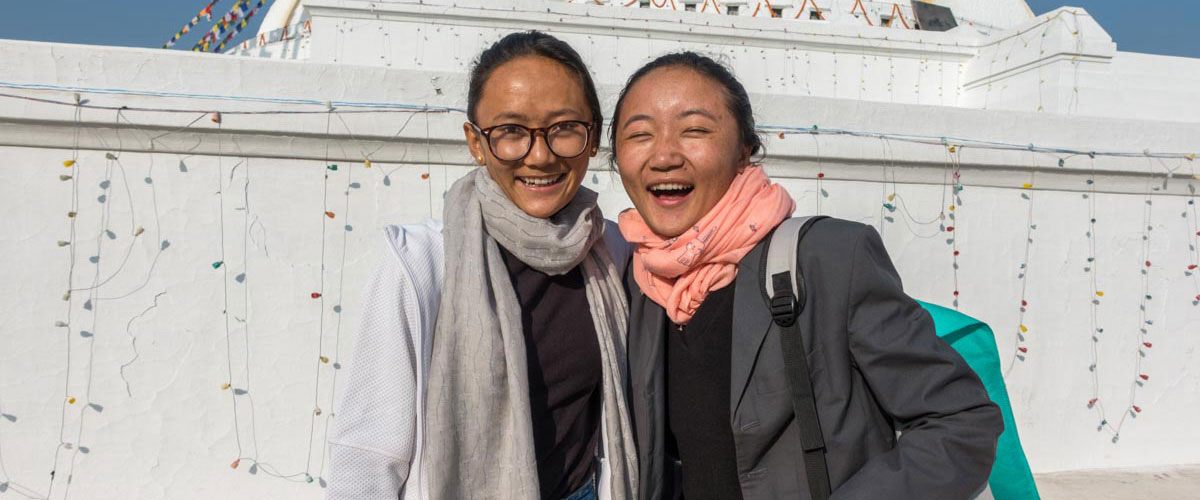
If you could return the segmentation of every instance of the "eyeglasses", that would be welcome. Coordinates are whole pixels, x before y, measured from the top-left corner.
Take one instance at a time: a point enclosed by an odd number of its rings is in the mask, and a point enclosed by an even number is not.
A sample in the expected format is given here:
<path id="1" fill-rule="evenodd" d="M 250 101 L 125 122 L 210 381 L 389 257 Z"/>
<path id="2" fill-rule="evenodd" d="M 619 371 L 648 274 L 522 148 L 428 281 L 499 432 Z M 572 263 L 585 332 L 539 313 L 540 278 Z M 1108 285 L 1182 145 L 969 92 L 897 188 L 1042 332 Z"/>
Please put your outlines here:
<path id="1" fill-rule="evenodd" d="M 580 156 L 587 148 L 593 124 L 583 121 L 569 120 L 555 123 L 546 127 L 530 128 L 517 124 L 502 124 L 482 129 L 476 124 L 470 123 L 485 139 L 493 156 L 502 161 L 517 161 L 526 157 L 532 148 L 534 136 L 538 133 L 542 134 L 550 151 L 560 158 L 574 158 Z"/>

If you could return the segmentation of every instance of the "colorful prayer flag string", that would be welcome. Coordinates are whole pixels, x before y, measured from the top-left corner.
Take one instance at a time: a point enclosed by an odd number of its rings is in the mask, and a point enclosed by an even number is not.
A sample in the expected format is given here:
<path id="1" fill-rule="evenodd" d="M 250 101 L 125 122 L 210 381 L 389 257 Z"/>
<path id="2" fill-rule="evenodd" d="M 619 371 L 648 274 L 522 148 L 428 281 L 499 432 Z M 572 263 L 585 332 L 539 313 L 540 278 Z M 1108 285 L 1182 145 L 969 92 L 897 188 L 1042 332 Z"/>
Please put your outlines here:
<path id="1" fill-rule="evenodd" d="M 235 27 L 223 40 L 216 49 L 215 52 L 219 52 L 223 50 L 229 42 L 241 32 L 248 24 L 250 20 L 264 4 L 264 0 L 259 0 L 255 7 L 251 10 L 239 21 Z"/>
<path id="2" fill-rule="evenodd" d="M 212 19 L 212 7 L 221 0 L 211 0 L 204 8 L 199 11 L 195 17 L 178 32 L 171 37 L 162 47 L 163 49 L 173 47 L 178 40 L 189 32 L 191 28 L 195 27 L 199 22 L 200 18 L 203 17 L 211 21 Z"/>
<path id="3" fill-rule="evenodd" d="M 221 20 L 217 25 L 218 30 L 212 38 L 210 38 L 210 43 L 215 43 L 217 39 L 231 30 L 235 22 L 247 15 L 249 7 L 249 0 L 240 0 L 226 17 Z M 207 51 L 207 44 L 205 48 Z"/>
<path id="4" fill-rule="evenodd" d="M 246 13 L 249 4 L 249 0 L 239 0 L 234 5 L 220 20 L 216 22 L 208 32 L 193 46 L 192 51 L 197 52 L 207 52 L 212 43 L 227 32 L 233 22 Z"/>

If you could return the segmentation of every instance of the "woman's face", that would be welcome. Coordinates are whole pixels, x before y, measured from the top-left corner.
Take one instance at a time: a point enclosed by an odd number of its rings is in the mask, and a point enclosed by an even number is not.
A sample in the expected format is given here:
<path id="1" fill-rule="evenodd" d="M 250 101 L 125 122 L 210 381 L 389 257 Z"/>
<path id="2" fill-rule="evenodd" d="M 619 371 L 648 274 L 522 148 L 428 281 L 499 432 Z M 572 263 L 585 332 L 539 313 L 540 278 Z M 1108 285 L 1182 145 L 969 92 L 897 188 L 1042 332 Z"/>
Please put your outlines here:
<path id="1" fill-rule="evenodd" d="M 620 110 L 616 132 L 617 164 L 624 186 L 634 205 L 648 225 L 658 235 L 665 238 L 678 236 L 693 226 L 718 203 L 736 176 L 748 165 L 749 147 L 742 145 L 736 119 L 730 111 L 725 89 L 716 82 L 691 69 L 679 67 L 666 67 L 651 71 L 636 82 L 629 90 Z"/>
<path id="2" fill-rule="evenodd" d="M 507 124 L 517 124 L 531 129 L 549 126 L 569 119 L 591 123 L 593 119 L 580 79 L 558 62 L 539 56 L 526 56 L 514 59 L 495 68 L 483 86 L 482 96 L 476 106 L 476 120 L 480 129 Z M 517 206 L 532 217 L 546 218 L 554 215 L 574 197 L 584 177 L 590 157 L 595 156 L 595 136 L 591 133 L 583 153 L 573 158 L 560 158 L 550 151 L 544 135 L 536 133 L 531 148 L 524 158 L 513 161 L 504 161 L 495 157 L 483 136 L 469 122 L 464 124 L 464 132 L 472 155 L 478 164 L 485 165 L 491 177 Z"/>

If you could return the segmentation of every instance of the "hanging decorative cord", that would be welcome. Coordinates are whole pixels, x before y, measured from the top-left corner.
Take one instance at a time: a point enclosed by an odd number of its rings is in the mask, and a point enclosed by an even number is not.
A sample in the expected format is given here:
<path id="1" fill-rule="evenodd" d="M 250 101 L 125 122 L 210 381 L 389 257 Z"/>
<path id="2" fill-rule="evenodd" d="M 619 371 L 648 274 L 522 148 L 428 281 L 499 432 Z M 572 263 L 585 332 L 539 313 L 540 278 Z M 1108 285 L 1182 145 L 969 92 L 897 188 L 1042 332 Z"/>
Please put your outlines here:
<path id="1" fill-rule="evenodd" d="M 274 465 L 262 460 L 258 440 L 256 405 L 251 384 L 251 366 L 252 352 L 250 347 L 251 335 L 251 324 L 250 295 L 248 291 L 250 270 L 249 247 L 255 227 L 263 228 L 256 214 L 251 220 L 250 192 L 252 161 L 244 156 L 239 145 L 234 141 L 233 146 L 238 157 L 242 158 L 230 173 L 229 184 L 231 188 L 236 170 L 241 167 L 245 173 L 243 187 L 243 205 L 239 210 L 243 211 L 242 246 L 242 271 L 234 277 L 234 281 L 243 287 L 242 296 L 242 318 L 234 317 L 243 327 L 243 349 L 244 393 L 240 395 L 246 402 L 250 418 L 250 444 L 253 453 L 246 456 L 240 455 L 230 464 L 233 469 L 239 468 L 243 460 L 249 463 L 248 472 L 253 475 L 261 473 L 270 476 L 294 482 L 300 481 L 304 472 L 289 474 L 281 472 Z M 269 256 L 264 234 L 264 239 L 261 243 L 264 252 Z M 240 428 L 240 423 L 235 420 L 235 427 Z M 230 358 L 228 362 L 231 367 L 234 361 Z"/>
<path id="2" fill-rule="evenodd" d="M 69 498 L 79 453 L 89 454 L 91 449 L 83 444 L 85 420 L 89 409 L 97 408 L 91 398 L 95 353 L 95 336 L 98 331 L 98 322 L 100 305 L 97 296 L 101 274 L 103 244 L 106 239 L 117 240 L 117 235 L 110 228 L 112 217 L 111 209 L 112 205 L 110 188 L 115 164 L 118 157 L 115 153 L 106 153 L 105 178 L 99 185 L 101 192 L 97 199 L 100 204 L 100 226 L 96 235 L 96 252 L 89 260 L 95 267 L 91 286 L 88 291 L 90 307 L 84 307 L 92 312 L 90 331 L 81 331 L 80 335 L 88 345 L 83 391 L 76 415 L 78 422 L 74 438 L 70 441 L 63 440 L 62 447 L 71 451 L 67 466 L 67 479 L 64 486 L 63 499 Z M 71 397 L 68 402 L 74 405 L 76 397 Z M 122 145 L 118 144 L 117 151 L 122 150 Z M 122 141 L 118 133 L 118 142 Z M 119 122 L 119 116 L 114 121 Z"/>
<path id="3" fill-rule="evenodd" d="M 1188 189 L 1189 194 L 1187 198 L 1183 216 L 1188 234 L 1189 261 L 1184 272 L 1185 276 L 1192 277 L 1193 290 L 1195 294 L 1191 301 L 1192 306 L 1200 306 L 1200 283 L 1196 278 L 1200 264 L 1200 216 L 1197 212 L 1196 204 L 1197 190 L 1193 182 L 1188 182 Z M 1191 179 L 1197 179 L 1194 166 L 1190 165 L 1191 169 Z"/>
<path id="4" fill-rule="evenodd" d="M 273 465 L 261 459 L 257 437 L 257 428 L 254 395 L 250 390 L 251 360 L 250 337 L 250 317 L 249 294 L 243 290 L 242 310 L 245 318 L 234 318 L 244 325 L 244 386 L 235 388 L 228 382 L 222 385 L 223 390 L 233 389 L 235 395 L 244 398 L 249 409 L 252 453 L 246 455 L 238 438 L 238 455 L 230 464 L 231 469 L 238 469 L 243 462 L 249 463 L 248 471 L 252 474 L 262 474 L 294 482 L 314 482 L 310 472 L 310 465 L 306 465 L 306 470 L 294 473 L 283 472 Z M 252 230 L 258 222 L 256 216 L 254 221 L 250 221 L 250 159 L 242 159 L 233 169 L 244 167 L 245 177 L 243 196 L 243 238 L 242 247 L 243 271 L 234 278 L 236 282 L 243 285 L 248 283 L 249 263 L 249 242 L 253 236 Z M 321 353 L 319 346 L 315 389 L 319 395 L 320 379 L 320 365 L 329 362 L 329 358 Z M 315 423 L 310 421 L 310 436 L 308 445 L 310 461 L 314 438 Z M 233 380 L 232 368 L 233 364 L 232 346 L 227 353 L 228 364 L 231 368 L 229 380 Z M 234 426 L 240 433 L 241 426 L 238 412 L 234 412 Z M 324 293 L 314 292 L 310 294 L 312 299 L 323 299 Z M 323 413 L 317 405 L 315 409 L 310 415 L 319 416 Z M 337 165 L 327 165 L 326 169 L 337 171 Z M 228 269 L 230 264 L 222 261 L 220 267 Z M 323 334 L 323 305 L 320 330 Z M 234 171 L 230 171 L 230 183 L 234 179 Z M 322 253 L 322 269 L 324 269 L 324 247 Z M 334 311 L 340 313 L 340 306 L 335 306 Z M 321 239 L 323 247 L 325 238 L 323 231 Z M 324 217 L 330 217 L 331 212 L 326 211 Z M 323 271 L 320 289 L 323 290 Z M 240 147 L 234 145 L 240 155 Z M 326 485 L 323 479 L 321 485 Z"/>
<path id="5" fill-rule="evenodd" d="M 881 151 L 881 155 L 885 160 L 884 168 L 882 170 L 882 178 L 880 181 L 881 193 L 881 197 L 884 201 L 880 203 L 879 222 L 877 229 L 882 240 L 885 236 L 886 222 L 894 222 L 894 217 L 889 216 L 885 211 L 894 211 L 894 206 L 892 203 L 895 199 L 894 195 L 889 194 L 889 175 L 894 179 L 893 151 L 886 138 L 880 138 Z M 894 183 L 891 188 L 894 190 Z"/>
<path id="6" fill-rule="evenodd" d="M 1096 285 L 1097 263 L 1095 247 L 1097 237 L 1095 233 L 1096 221 L 1096 196 L 1093 179 L 1087 180 L 1091 190 L 1083 195 L 1088 199 L 1089 225 L 1088 237 L 1090 253 L 1085 271 L 1090 273 L 1093 293 L 1091 315 L 1092 327 L 1091 340 L 1092 361 L 1089 367 L 1092 385 L 1092 397 L 1087 403 L 1087 408 L 1096 410 L 1100 420 L 1097 432 L 1108 431 L 1114 444 L 1119 441 L 1122 429 L 1128 418 L 1136 418 L 1144 410 L 1137 402 L 1137 390 L 1150 381 L 1150 376 L 1142 370 L 1142 363 L 1153 345 L 1149 337 L 1154 321 L 1148 317 L 1147 304 L 1154 298 L 1149 292 L 1150 271 L 1153 265 L 1149 257 L 1150 247 L 1150 235 L 1153 230 L 1152 217 L 1153 200 L 1151 179 L 1147 178 L 1142 215 L 1141 255 L 1142 261 L 1140 272 L 1138 327 L 1135 337 L 1138 343 L 1134 360 L 1134 373 L 1128 395 L 1128 404 L 1121 407 L 1120 418 L 1114 423 L 1110 420 L 1116 417 L 1107 412 L 1100 393 L 1098 345 L 1104 337 L 1104 329 L 1098 325 L 1098 311 L 1104 292 Z M 1151 163 L 1151 175 L 1154 168 Z"/>
<path id="7" fill-rule="evenodd" d="M 1169 152 L 1143 150 L 1137 151 L 1112 151 L 1042 146 L 1030 143 L 1022 144 L 944 135 L 927 135 L 865 131 L 835 128 L 822 128 L 816 125 L 806 126 L 787 126 L 766 124 L 758 127 L 757 131 L 779 135 L 782 139 L 789 135 L 803 134 L 836 135 L 867 138 L 885 138 L 892 141 L 931 145 L 956 144 L 977 149 L 1016 151 L 1029 151 L 1057 155 L 1061 161 L 1074 156 L 1091 156 L 1129 158 L 1196 159 L 1196 153 Z M 466 113 L 462 108 L 381 102 L 337 101 L 310 99 L 271 98 L 206 94 L 155 92 L 108 88 L 95 88 L 13 83 L 0 81 L 0 87 L 71 92 L 90 92 L 106 94 L 205 99 L 288 104 L 319 105 L 323 110 L 217 110 L 221 114 L 230 115 L 314 114 L 325 113 L 325 105 L 333 105 L 341 114 L 352 113 L 413 112 L 432 113 Z M 76 106 L 99 109 L 121 109 L 121 106 L 107 107 L 85 103 L 81 104 L 0 93 L 0 97 L 30 100 L 51 104 Z M 126 112 L 136 111 L 192 114 L 212 111 L 180 108 L 146 108 L 124 107 Z M 371 108 L 345 110 L 339 108 Z"/>
<path id="8" fill-rule="evenodd" d="M 70 174 L 59 174 L 59 180 L 70 182 L 70 209 L 66 214 L 69 220 L 69 235 L 67 240 L 59 240 L 56 245 L 67 248 L 68 254 L 67 290 L 62 297 L 67 306 L 64 319 L 55 322 L 55 327 L 63 329 L 65 344 L 64 390 L 62 398 L 59 425 L 59 441 L 55 448 L 47 489 L 46 498 L 50 497 L 53 492 L 59 463 L 60 454 L 64 450 L 68 407 L 77 401 L 71 392 L 72 364 L 73 351 L 72 346 L 72 315 L 74 307 L 74 297 L 70 292 L 74 278 L 76 266 L 77 230 L 77 214 L 80 209 L 79 198 L 79 177 L 82 172 L 79 163 L 79 139 L 81 130 L 83 98 L 76 94 L 75 99 L 77 105 L 73 117 L 73 144 L 71 158 L 62 162 L 63 166 L 70 169 Z"/>
<path id="9" fill-rule="evenodd" d="M 943 165 L 943 176 L 940 192 L 941 199 L 938 204 L 938 211 L 934 216 L 927 218 L 919 218 L 913 215 L 908 206 L 896 180 L 894 167 L 890 169 L 890 191 L 882 205 L 888 214 L 883 216 L 884 222 L 895 223 L 894 213 L 900 212 L 909 231 L 914 237 L 921 239 L 928 239 L 940 236 L 945 233 L 945 225 L 947 202 L 947 191 L 953 187 L 950 183 L 953 161 L 952 150 L 947 146 L 947 158 Z M 879 137 L 887 142 L 888 158 L 888 163 L 892 162 L 892 146 L 888 137 Z M 939 225 L 930 231 L 920 232 L 918 228 L 931 227 L 934 223 Z M 885 177 L 885 187 L 888 181 Z"/>
<path id="10" fill-rule="evenodd" d="M 137 244 L 145 229 L 137 225 L 136 214 L 134 207 L 132 192 L 130 188 L 126 171 L 119 158 L 122 149 L 119 145 L 116 152 L 106 152 L 106 160 L 110 163 L 105 167 L 110 170 L 115 169 L 120 175 L 130 215 L 130 225 L 128 233 L 131 237 L 116 268 L 105 277 L 87 286 L 73 288 L 67 293 L 89 292 L 103 287 L 115 278 L 122 275 Z M 106 192 L 100 197 L 105 200 L 110 197 L 110 189 L 112 181 L 111 177 L 105 179 L 101 184 L 101 188 Z M 93 297 L 83 304 L 85 309 L 91 309 L 92 304 L 106 299 L 100 297 Z M 112 239 L 116 239 L 116 233 L 108 228 L 105 233 Z M 101 201 L 107 211 L 110 204 L 106 201 Z M 118 116 L 122 113 L 118 109 Z"/>
<path id="11" fill-rule="evenodd" d="M 44 90 L 66 92 L 195 99 L 321 106 L 321 110 L 216 110 L 227 115 L 263 115 L 318 114 L 325 113 L 324 107 L 329 104 L 339 108 L 365 108 L 363 109 L 339 109 L 339 113 L 375 113 L 398 112 L 457 112 L 465 115 L 465 109 L 452 107 L 380 102 L 338 101 L 227 95 L 147 91 L 126 89 L 81 87 L 35 84 L 23 84 L 0 81 L 0 87 L 31 90 Z M 91 104 L 87 102 L 78 103 L 28 96 L 0 93 L 0 97 L 18 99 L 65 106 L 79 106 L 84 108 L 150 112 L 191 114 L 198 113 L 211 113 L 211 109 L 202 110 L 177 108 L 157 108 L 122 106 L 104 106 Z"/>
<path id="12" fill-rule="evenodd" d="M 822 199 L 828 195 L 827 191 L 824 190 L 823 182 L 825 175 L 823 171 L 824 166 L 820 164 L 821 160 L 820 143 L 816 133 L 810 136 L 813 140 L 818 166 L 818 172 L 816 182 L 817 191 L 816 196 L 816 215 L 820 215 L 822 212 Z"/>
<path id="13" fill-rule="evenodd" d="M 1034 153 L 1030 152 L 1031 160 L 1029 182 L 1024 185 L 1020 196 L 1026 203 L 1025 236 L 1023 243 L 1024 248 L 1019 266 L 1018 277 L 1020 284 L 1020 293 L 1017 320 L 1017 328 L 1014 339 L 1015 344 L 1013 354 L 1005 370 L 1006 378 L 1015 365 L 1016 361 L 1026 361 L 1030 349 L 1025 344 L 1029 329 L 1025 318 L 1029 304 L 1027 300 L 1027 290 L 1030 268 L 1030 255 L 1033 242 L 1033 231 L 1037 228 L 1034 218 L 1034 197 L 1036 193 L 1033 189 L 1035 184 L 1036 176 L 1036 165 Z"/>
<path id="14" fill-rule="evenodd" d="M 319 312 L 317 352 L 314 387 L 313 408 L 310 418 L 310 429 L 308 447 L 304 476 L 306 482 L 313 482 L 312 470 L 311 465 L 317 419 L 322 417 L 323 411 L 320 407 L 320 385 L 322 364 L 328 364 L 330 360 L 324 353 L 325 311 L 326 234 L 327 220 L 337 217 L 335 213 L 329 210 L 328 190 L 330 172 L 338 171 L 338 165 L 329 163 L 329 146 L 328 139 L 334 107 L 328 104 L 326 119 L 325 136 L 325 159 L 323 163 L 322 203 L 323 217 L 319 217 L 321 225 L 321 242 L 319 287 L 317 291 L 310 294 L 311 298 L 319 301 Z"/>
<path id="15" fill-rule="evenodd" d="M 243 355 L 245 384 L 251 424 L 251 443 L 253 451 L 251 469 L 251 473 L 255 473 L 260 461 L 254 396 L 251 386 L 251 337 L 250 294 L 246 279 L 250 273 L 249 246 L 252 229 L 257 221 L 257 214 L 254 222 L 250 218 L 252 210 L 250 200 L 251 170 L 251 160 L 247 157 L 243 161 L 244 169 L 243 195 L 242 266 L 242 272 L 235 276 L 234 280 L 242 286 L 242 323 L 244 351 Z M 230 181 L 232 184 L 232 171 Z"/>
<path id="16" fill-rule="evenodd" d="M 325 408 L 333 409 L 337 390 L 338 375 L 341 367 L 340 360 L 341 335 L 344 321 L 343 310 L 341 304 L 345 298 L 344 288 L 349 236 L 353 229 L 350 218 L 351 194 L 356 184 L 353 180 L 354 167 L 348 166 L 346 170 L 346 181 L 342 211 L 344 222 L 342 234 L 341 255 L 338 272 L 337 299 L 338 303 L 332 308 L 337 318 L 335 329 L 334 351 L 332 359 L 332 370 L 329 394 Z M 318 469 L 318 479 L 320 486 L 325 487 L 326 483 L 324 476 L 328 445 L 328 435 L 330 420 L 336 416 L 330 411 L 323 423 L 321 460 Z M 348 134 L 352 134 L 349 128 L 341 117 L 337 116 Z M 371 163 L 369 159 L 364 159 L 363 168 L 371 168 Z M 330 364 L 330 358 L 323 356 L 319 358 L 326 365 Z M 338 111 L 334 110 L 335 116 Z"/>
<path id="17" fill-rule="evenodd" d="M 224 179 L 223 157 L 218 154 L 216 169 L 216 196 L 218 200 L 218 259 L 210 264 L 212 268 L 221 272 L 222 298 L 222 308 L 221 312 L 226 344 L 226 379 L 221 386 L 222 391 L 229 391 L 229 399 L 234 421 L 234 432 L 237 459 L 231 464 L 231 468 L 237 468 L 244 454 L 241 438 L 241 429 L 237 397 L 250 394 L 246 387 L 238 387 L 233 371 L 232 344 L 232 332 L 229 315 L 229 268 L 226 264 L 224 189 Z M 213 113 L 211 121 L 216 123 L 218 150 L 222 150 L 223 134 L 223 119 L 219 113 Z"/>
<path id="18" fill-rule="evenodd" d="M 151 261 L 146 271 L 145 277 L 138 285 L 123 293 L 117 293 L 104 297 L 98 297 L 96 301 L 102 301 L 122 299 L 130 296 L 144 289 L 150 282 L 161 256 L 170 245 L 169 241 L 162 238 L 162 228 L 158 203 L 157 187 L 154 181 L 154 156 L 150 154 L 147 175 L 142 179 L 149 189 L 154 222 L 154 232 L 157 248 Z M 132 240 L 119 267 L 123 269 L 128 261 L 133 246 L 146 231 L 143 226 L 137 225 L 132 215 L 131 222 Z M 132 191 L 129 186 L 125 168 L 120 159 L 120 151 L 117 155 L 117 166 L 122 175 L 126 193 L 129 198 L 129 210 L 133 215 Z M 135 125 L 118 110 L 118 117 L 130 125 Z M 155 138 L 149 138 L 149 142 L 152 146 Z M 105 279 L 110 281 L 115 275 Z"/>
<path id="19" fill-rule="evenodd" d="M 962 231 L 954 232 L 959 224 L 957 221 L 956 208 L 962 205 L 961 193 L 964 188 L 961 182 L 960 173 L 962 146 L 948 145 L 947 149 L 951 157 L 953 168 L 952 202 L 947 208 L 946 217 L 948 221 L 940 226 L 945 233 L 949 235 L 948 241 L 952 251 L 952 277 L 953 281 L 952 304 L 955 310 L 959 310 L 959 300 L 960 294 L 958 274 L 959 268 L 958 258 L 960 254 L 958 247 L 958 235 Z"/>
<path id="20" fill-rule="evenodd" d="M 1074 156 L 1089 156 L 1127 158 L 1169 158 L 1195 160 L 1196 153 L 1158 152 L 1148 150 L 1134 151 L 1112 151 L 1076 149 L 1056 147 L 1040 146 L 1031 143 L 1021 144 L 959 137 L 861 131 L 824 128 L 815 125 L 807 127 L 763 125 L 758 127 L 759 131 L 778 134 L 782 138 L 790 135 L 811 134 L 873 138 L 886 138 L 893 141 L 929 145 L 939 145 L 954 144 L 960 147 L 969 147 L 973 149 L 983 149 L 1009 151 L 1028 151 L 1054 154 L 1065 160 Z"/>

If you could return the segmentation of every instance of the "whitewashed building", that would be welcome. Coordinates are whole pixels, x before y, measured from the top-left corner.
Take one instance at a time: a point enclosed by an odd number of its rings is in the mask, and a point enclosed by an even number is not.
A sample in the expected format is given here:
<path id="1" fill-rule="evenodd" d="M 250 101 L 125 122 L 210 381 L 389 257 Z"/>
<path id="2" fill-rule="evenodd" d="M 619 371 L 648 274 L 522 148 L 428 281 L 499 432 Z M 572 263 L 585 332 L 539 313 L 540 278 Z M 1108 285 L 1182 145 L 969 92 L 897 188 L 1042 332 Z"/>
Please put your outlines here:
<path id="1" fill-rule="evenodd" d="M 222 54 L 0 40 L 0 243 L 0 314 L 8 319 L 0 329 L 0 498 L 321 498 L 326 467 L 324 443 L 342 366 L 349 365 L 360 290 L 377 254 L 381 225 L 441 217 L 443 192 L 472 165 L 462 141 L 467 69 L 478 51 L 511 30 L 541 29 L 569 41 L 592 67 L 607 113 L 629 73 L 655 56 L 686 48 L 723 57 L 750 90 L 767 143 L 767 170 L 796 196 L 799 212 L 828 214 L 877 226 L 912 296 L 978 316 L 994 328 L 1020 434 L 1034 472 L 1200 464 L 1200 371 L 1195 370 L 1200 338 L 1200 229 L 1194 201 L 1200 137 L 1200 60 L 1128 53 L 1083 8 L 1065 7 L 1036 17 L 1021 0 L 941 0 L 958 26 L 947 31 L 920 30 L 910 2 L 836 0 L 430 1 L 280 0 L 271 6 L 258 36 Z M 602 151 L 584 185 L 598 191 L 609 218 L 630 204 Z"/>

